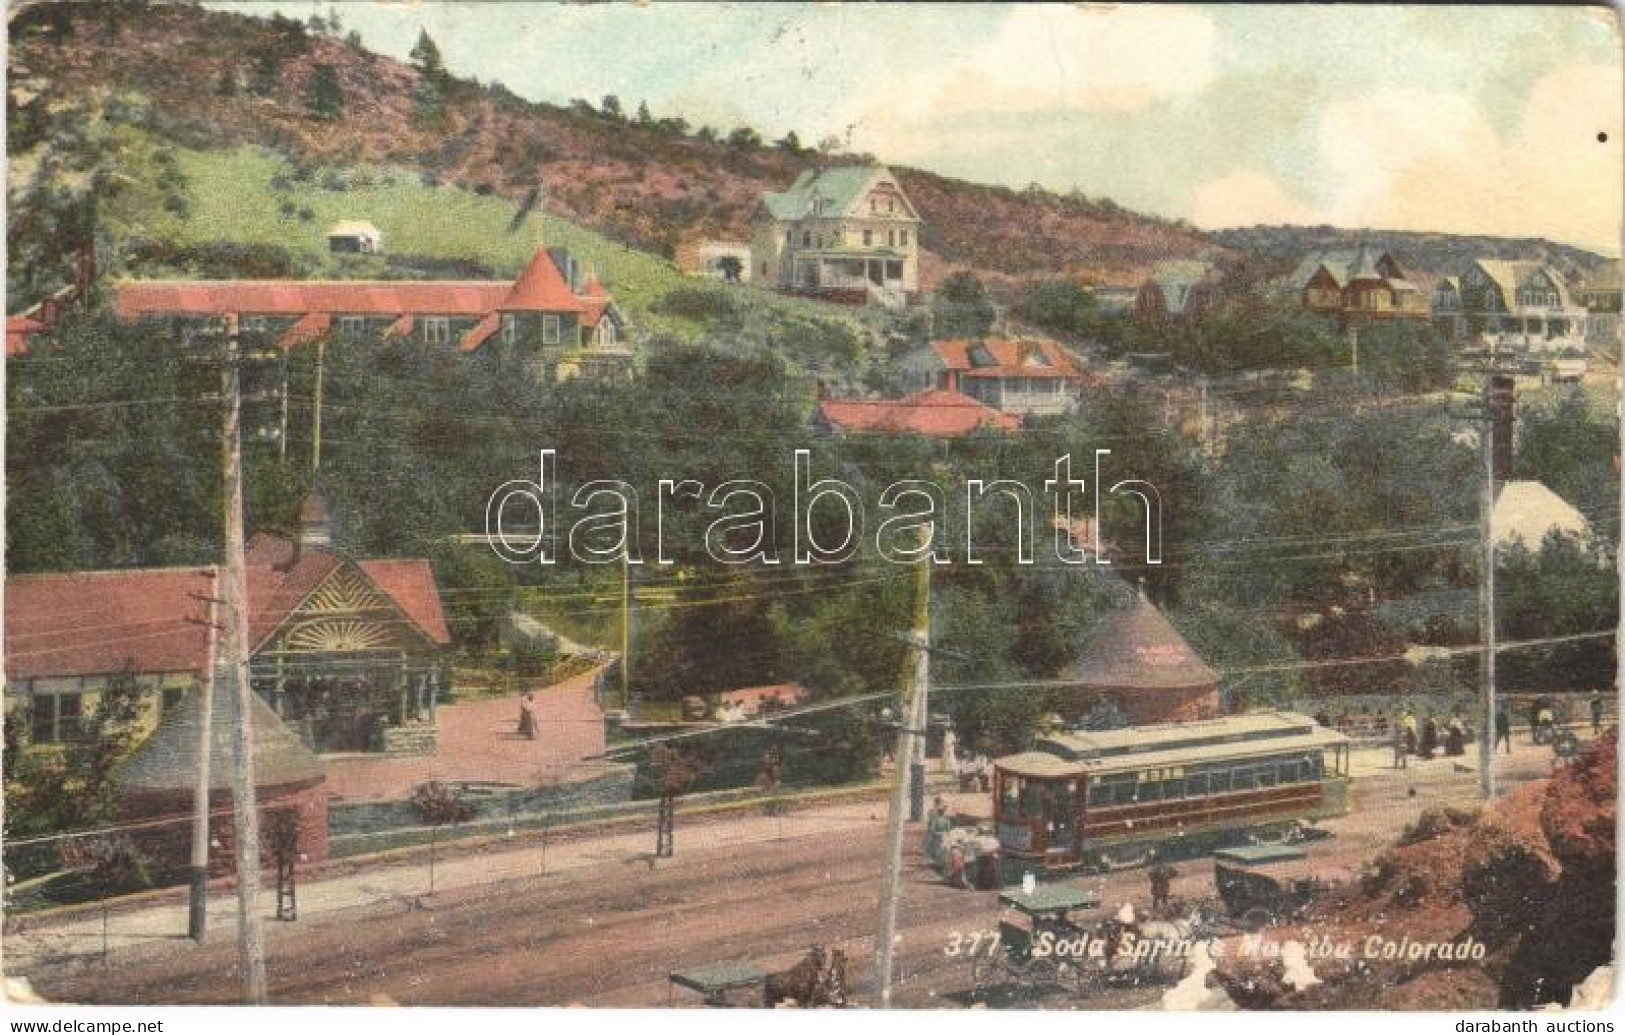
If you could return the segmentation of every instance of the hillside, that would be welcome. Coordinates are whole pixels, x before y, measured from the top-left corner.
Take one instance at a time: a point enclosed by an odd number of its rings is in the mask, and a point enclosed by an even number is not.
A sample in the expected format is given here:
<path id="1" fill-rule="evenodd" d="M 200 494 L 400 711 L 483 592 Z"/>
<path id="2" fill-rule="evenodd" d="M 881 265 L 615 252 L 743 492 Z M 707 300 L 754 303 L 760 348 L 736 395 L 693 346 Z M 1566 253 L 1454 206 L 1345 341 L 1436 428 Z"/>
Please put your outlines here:
<path id="1" fill-rule="evenodd" d="M 507 200 L 526 213 L 536 207 L 625 244 L 669 257 L 687 237 L 744 237 L 760 191 L 784 188 L 809 163 L 851 161 L 854 157 L 762 142 L 751 130 L 691 128 L 681 121 L 621 116 L 584 103 L 565 107 L 527 102 L 496 83 L 478 84 L 367 52 L 356 42 L 285 19 L 267 21 L 187 6 L 41 4 L 20 10 L 12 17 L 8 109 L 12 113 L 11 154 L 25 153 L 38 142 L 29 135 L 52 111 L 94 97 L 137 96 L 151 105 L 149 130 L 168 143 L 200 152 L 258 146 L 306 168 L 372 166 L 414 169 L 428 182 Z M 926 223 L 922 266 L 928 285 L 950 268 L 968 265 L 994 279 L 1059 273 L 1123 279 L 1162 258 L 1217 254 L 1213 244 L 1187 226 L 1130 212 L 1108 201 L 978 185 L 917 170 L 897 169 Z"/>
<path id="2" fill-rule="evenodd" d="M 1326 226 L 1255 226 L 1212 231 L 1210 236 L 1228 248 L 1257 255 L 1273 266 L 1290 268 L 1306 253 L 1320 249 L 1353 247 L 1362 242 L 1394 253 L 1402 263 L 1414 270 L 1442 276 L 1458 274 L 1476 258 L 1535 259 L 1549 264 L 1568 276 L 1587 271 L 1608 260 L 1592 252 L 1540 238 L 1509 238 L 1490 236 L 1383 230 L 1355 230 Z"/>

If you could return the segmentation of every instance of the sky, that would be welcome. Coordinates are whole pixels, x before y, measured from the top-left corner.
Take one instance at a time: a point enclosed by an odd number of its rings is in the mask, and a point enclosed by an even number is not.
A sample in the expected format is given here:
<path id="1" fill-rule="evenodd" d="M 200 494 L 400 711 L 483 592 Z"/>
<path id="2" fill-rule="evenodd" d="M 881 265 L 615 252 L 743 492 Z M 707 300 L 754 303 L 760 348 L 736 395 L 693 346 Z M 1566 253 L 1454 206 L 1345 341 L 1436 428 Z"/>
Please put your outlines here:
<path id="1" fill-rule="evenodd" d="M 987 182 L 1072 189 L 1209 229 L 1259 223 L 1309 223 L 1550 238 L 1618 255 L 1625 165 L 1620 34 L 1609 8 L 1193 5 L 583 4 L 351 0 L 336 9 L 371 49 L 405 58 L 422 29 L 436 40 L 450 69 L 543 102 L 617 95 L 628 112 L 645 100 L 656 117 L 675 115 L 725 130 L 744 123 L 775 137 L 793 128 L 807 144 L 833 134 L 880 159 Z M 325 1 L 211 2 L 252 14 L 307 16 Z"/>

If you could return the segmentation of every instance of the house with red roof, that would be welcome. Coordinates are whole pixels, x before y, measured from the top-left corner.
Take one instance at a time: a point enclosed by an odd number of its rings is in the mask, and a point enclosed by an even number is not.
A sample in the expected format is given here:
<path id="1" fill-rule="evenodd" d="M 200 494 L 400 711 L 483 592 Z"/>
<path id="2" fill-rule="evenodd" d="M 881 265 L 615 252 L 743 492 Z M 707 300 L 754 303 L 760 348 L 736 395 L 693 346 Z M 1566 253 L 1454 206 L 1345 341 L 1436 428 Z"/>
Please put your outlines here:
<path id="1" fill-rule="evenodd" d="M 291 349 L 324 338 L 384 340 L 467 353 L 501 351 L 527 360 L 540 376 L 551 375 L 562 360 L 591 353 L 590 369 L 628 370 L 632 353 L 626 346 L 626 322 L 609 292 L 590 270 L 583 283 L 579 264 L 563 250 L 539 248 L 515 281 L 230 280 L 226 281 L 169 280 L 127 281 L 114 287 L 115 311 L 125 320 L 185 322 L 234 317 L 249 343 Z"/>
<path id="2" fill-rule="evenodd" d="M 915 388 L 960 392 L 1002 413 L 1019 417 L 1055 415 L 1077 409 L 1085 387 L 1095 380 L 1082 371 L 1077 361 L 1059 344 L 1046 339 L 987 339 L 934 341 L 901 361 L 904 380 Z"/>
<path id="3" fill-rule="evenodd" d="M 999 412 L 961 392 L 944 389 L 934 389 L 895 400 L 821 398 L 814 418 L 815 426 L 826 433 L 916 435 L 940 439 L 959 438 L 981 429 L 1012 433 L 1020 428 L 1020 418 Z"/>
<path id="4" fill-rule="evenodd" d="M 331 547 L 325 506 L 313 495 L 301 510 L 301 531 L 295 539 L 259 534 L 247 546 L 251 678 L 268 705 L 313 751 L 412 754 L 434 749 L 436 701 L 451 637 L 429 562 L 417 559 L 355 560 Z M 5 586 L 6 709 L 25 711 L 29 743 L 40 746 L 74 741 L 110 681 L 127 675 L 153 691 L 153 721 L 197 691 L 209 669 L 208 599 L 222 595 L 214 568 L 164 568 L 8 576 Z"/>

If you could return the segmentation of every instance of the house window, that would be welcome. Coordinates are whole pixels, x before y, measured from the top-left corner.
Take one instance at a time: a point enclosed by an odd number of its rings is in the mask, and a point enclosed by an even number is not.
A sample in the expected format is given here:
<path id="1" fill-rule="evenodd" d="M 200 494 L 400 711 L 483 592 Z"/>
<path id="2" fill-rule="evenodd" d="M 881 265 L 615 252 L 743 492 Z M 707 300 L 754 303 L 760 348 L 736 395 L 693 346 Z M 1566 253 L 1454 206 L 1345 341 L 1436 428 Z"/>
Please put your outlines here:
<path id="1" fill-rule="evenodd" d="M 348 338 L 360 338 L 366 334 L 366 318 L 358 316 L 341 316 L 338 322 L 341 335 Z"/>
<path id="2" fill-rule="evenodd" d="M 806 248 L 811 246 L 811 234 L 807 231 L 802 231 L 802 247 Z"/>
<path id="3" fill-rule="evenodd" d="M 264 316 L 246 316 L 241 319 L 241 331 L 255 333 L 263 333 L 269 330 L 269 319 Z"/>
<path id="4" fill-rule="evenodd" d="M 166 714 L 181 703 L 187 691 L 187 686 L 167 686 L 161 690 L 161 711 Z"/>
<path id="5" fill-rule="evenodd" d="M 446 344 L 450 342 L 451 335 L 450 326 L 450 319 L 446 317 L 426 317 L 421 320 L 424 343 L 431 345 Z"/>
<path id="6" fill-rule="evenodd" d="M 905 229 L 899 231 L 898 237 L 899 237 L 899 245 L 906 247 L 908 243 L 908 239 L 909 231 Z"/>
<path id="7" fill-rule="evenodd" d="M 83 696 L 80 692 L 42 693 L 36 690 L 31 697 L 31 741 L 36 744 L 65 743 L 77 740 L 82 732 Z"/>
<path id="8" fill-rule="evenodd" d="M 542 318 L 542 336 L 544 345 L 556 345 L 560 343 L 561 335 L 560 319 L 557 315 L 549 314 L 544 314 Z"/>
<path id="9" fill-rule="evenodd" d="M 502 314 L 500 336 L 502 343 L 512 345 L 517 341 L 518 335 L 517 317 L 512 314 Z"/>
<path id="10" fill-rule="evenodd" d="M 872 231 L 866 228 L 862 233 L 862 242 L 865 247 L 868 247 L 872 245 Z"/>
<path id="11" fill-rule="evenodd" d="M 607 345 L 614 344 L 617 339 L 616 325 L 606 317 L 600 325 L 600 339 L 601 343 Z"/>
<path id="12" fill-rule="evenodd" d="M 895 238 L 895 231 L 891 230 L 888 230 L 887 239 L 888 246 L 895 246 L 896 243 Z"/>

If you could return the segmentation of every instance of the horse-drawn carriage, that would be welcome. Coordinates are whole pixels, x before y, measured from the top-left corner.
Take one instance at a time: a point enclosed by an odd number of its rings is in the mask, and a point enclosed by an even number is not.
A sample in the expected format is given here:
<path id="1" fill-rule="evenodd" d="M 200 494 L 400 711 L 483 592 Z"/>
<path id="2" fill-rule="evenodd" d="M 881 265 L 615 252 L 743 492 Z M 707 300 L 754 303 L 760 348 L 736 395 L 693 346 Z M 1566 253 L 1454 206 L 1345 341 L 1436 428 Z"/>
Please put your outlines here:
<path id="1" fill-rule="evenodd" d="M 1298 917 L 1309 903 L 1346 878 L 1347 874 L 1311 865 L 1305 848 L 1297 845 L 1259 844 L 1225 849 L 1213 853 L 1215 889 L 1230 919 L 1241 927 L 1252 930 Z"/>

